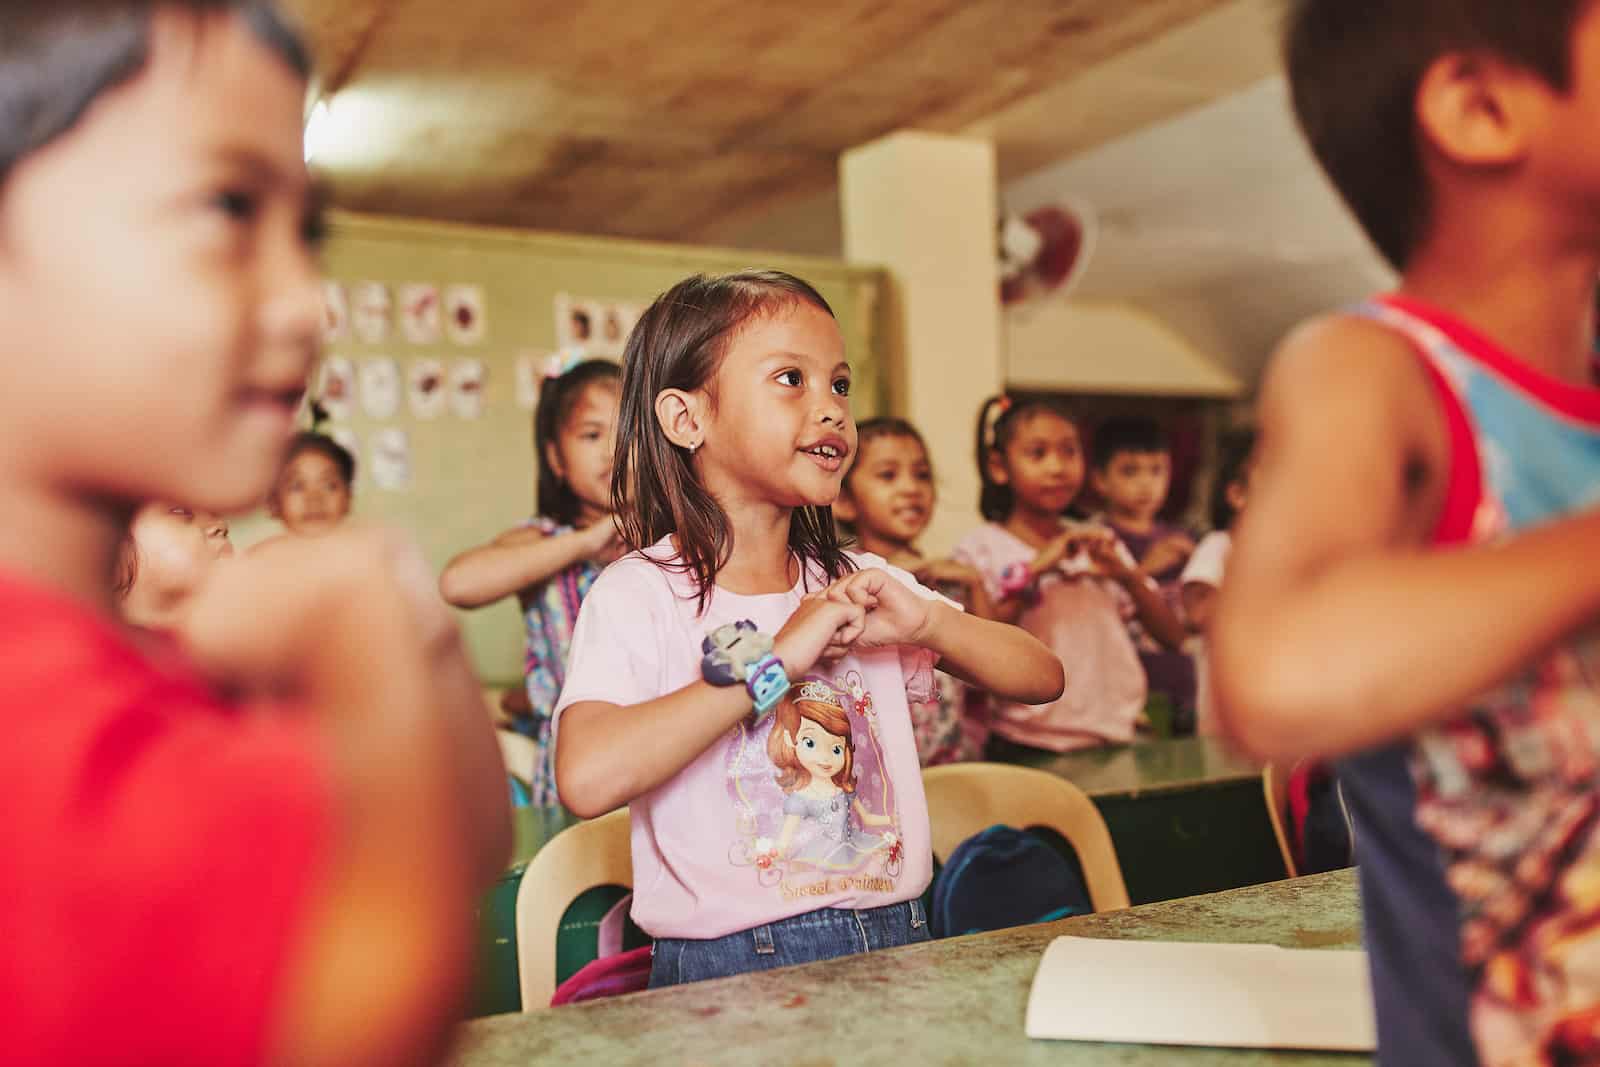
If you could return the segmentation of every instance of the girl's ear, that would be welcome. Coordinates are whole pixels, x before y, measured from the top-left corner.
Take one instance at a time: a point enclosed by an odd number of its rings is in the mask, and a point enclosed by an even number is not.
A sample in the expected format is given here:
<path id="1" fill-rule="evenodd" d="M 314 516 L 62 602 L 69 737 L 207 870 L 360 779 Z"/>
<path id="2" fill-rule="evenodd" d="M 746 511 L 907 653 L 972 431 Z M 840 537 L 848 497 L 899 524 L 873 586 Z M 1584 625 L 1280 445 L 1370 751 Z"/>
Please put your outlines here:
<path id="1" fill-rule="evenodd" d="M 656 397 L 654 408 L 658 424 L 669 441 L 675 446 L 692 452 L 704 442 L 704 429 L 705 401 L 702 395 L 678 389 L 664 389 Z"/>
<path id="2" fill-rule="evenodd" d="M 1244 510 L 1248 494 L 1245 484 L 1237 480 L 1229 484 L 1225 492 L 1225 497 L 1229 505 L 1236 514 Z"/>
<path id="3" fill-rule="evenodd" d="M 1095 492 L 1103 498 L 1107 497 L 1107 480 L 1104 475 L 1100 470 L 1091 470 L 1090 475 L 1090 483 Z"/>
<path id="4" fill-rule="evenodd" d="M 998 449 L 990 449 L 986 454 L 986 466 L 990 481 L 999 485 L 1009 485 L 1009 473 L 1003 458 Z"/>
<path id="5" fill-rule="evenodd" d="M 549 441 L 544 446 L 546 462 L 559 481 L 565 481 L 565 469 L 559 449 L 555 441 Z"/>

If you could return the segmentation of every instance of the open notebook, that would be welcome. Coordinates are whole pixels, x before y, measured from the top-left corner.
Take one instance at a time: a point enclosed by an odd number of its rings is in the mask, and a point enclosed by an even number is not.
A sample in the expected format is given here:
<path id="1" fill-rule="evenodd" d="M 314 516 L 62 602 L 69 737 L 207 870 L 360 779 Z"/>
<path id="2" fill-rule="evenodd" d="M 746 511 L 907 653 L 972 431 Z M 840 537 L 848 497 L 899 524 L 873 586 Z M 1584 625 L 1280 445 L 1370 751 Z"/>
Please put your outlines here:
<path id="1" fill-rule="evenodd" d="M 1375 1027 L 1365 952 L 1357 950 L 1292 950 L 1270 945 L 1161 942 L 1060 937 L 1049 945 L 1034 980 L 1027 1010 L 1026 1033 L 1031 1038 L 1203 1046 L 1368 1051 L 1375 1049 Z"/>

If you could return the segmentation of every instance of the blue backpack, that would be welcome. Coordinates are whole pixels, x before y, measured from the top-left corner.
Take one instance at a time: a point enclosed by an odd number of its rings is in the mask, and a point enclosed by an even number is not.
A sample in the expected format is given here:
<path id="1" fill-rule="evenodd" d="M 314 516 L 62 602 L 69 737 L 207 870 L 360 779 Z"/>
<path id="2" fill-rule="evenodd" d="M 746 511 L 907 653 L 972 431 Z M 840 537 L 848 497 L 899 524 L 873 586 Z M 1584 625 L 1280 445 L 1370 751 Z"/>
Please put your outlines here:
<path id="1" fill-rule="evenodd" d="M 930 933 L 935 937 L 948 937 L 1050 921 L 1092 911 L 1086 883 L 1071 847 L 1060 836 L 1046 831 L 1019 830 L 1005 825 L 991 826 L 959 844 L 952 852 L 933 883 Z"/>

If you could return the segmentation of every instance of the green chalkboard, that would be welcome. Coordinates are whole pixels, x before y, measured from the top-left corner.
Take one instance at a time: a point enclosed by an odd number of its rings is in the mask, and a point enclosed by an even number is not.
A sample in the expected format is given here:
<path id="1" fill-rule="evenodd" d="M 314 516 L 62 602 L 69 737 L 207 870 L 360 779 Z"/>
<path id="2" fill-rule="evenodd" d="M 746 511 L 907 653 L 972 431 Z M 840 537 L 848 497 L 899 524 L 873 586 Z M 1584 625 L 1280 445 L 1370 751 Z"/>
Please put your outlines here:
<path id="1" fill-rule="evenodd" d="M 486 369 L 483 415 L 476 419 L 460 418 L 447 407 L 437 418 L 418 418 L 403 400 L 394 416 L 378 419 L 365 412 L 358 396 L 340 425 L 359 442 L 355 514 L 407 529 L 414 534 L 437 569 L 463 548 L 482 542 L 531 515 L 534 490 L 530 413 L 518 404 L 514 367 L 519 357 L 557 350 L 556 300 L 563 292 L 579 299 L 643 304 L 687 274 L 767 266 L 788 270 L 815 284 L 839 316 L 855 376 L 854 406 L 858 419 L 886 409 L 881 320 L 883 271 L 826 260 L 748 252 L 637 243 L 336 214 L 324 258 L 325 275 L 349 293 L 363 281 L 386 285 L 394 307 L 386 340 L 369 343 L 351 331 L 327 344 L 325 356 L 343 356 L 355 365 L 385 357 L 395 360 L 403 383 L 415 360 L 436 359 L 448 371 L 466 357 L 481 360 Z M 483 293 L 482 338 L 475 344 L 455 343 L 445 332 L 434 342 L 413 343 L 402 331 L 401 287 L 420 283 L 439 287 L 474 285 Z M 506 602 L 462 616 L 469 647 L 485 684 L 508 684 L 521 676 L 522 628 L 514 603 Z M 409 440 L 413 470 L 409 489 L 388 491 L 374 484 L 371 455 L 375 438 L 385 429 L 402 429 Z M 236 524 L 236 541 L 246 546 L 276 530 L 276 524 L 259 516 Z"/>

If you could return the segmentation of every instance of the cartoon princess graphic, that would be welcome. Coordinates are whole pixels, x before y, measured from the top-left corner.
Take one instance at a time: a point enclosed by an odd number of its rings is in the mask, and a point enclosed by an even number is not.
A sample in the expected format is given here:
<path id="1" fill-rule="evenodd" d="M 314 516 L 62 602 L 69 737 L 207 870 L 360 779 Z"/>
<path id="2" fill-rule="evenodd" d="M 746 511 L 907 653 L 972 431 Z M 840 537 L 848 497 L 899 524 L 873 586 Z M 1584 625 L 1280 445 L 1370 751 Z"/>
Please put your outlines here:
<path id="1" fill-rule="evenodd" d="M 842 695 L 825 681 L 807 681 L 775 708 L 767 746 L 778 786 L 784 794 L 782 826 L 775 851 L 782 858 L 833 869 L 854 867 L 870 853 L 893 848 L 899 838 L 891 831 L 893 816 L 870 811 L 857 794 L 854 741 Z M 866 828 L 884 828 L 877 833 Z"/>

